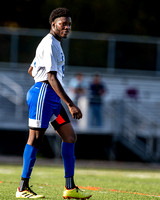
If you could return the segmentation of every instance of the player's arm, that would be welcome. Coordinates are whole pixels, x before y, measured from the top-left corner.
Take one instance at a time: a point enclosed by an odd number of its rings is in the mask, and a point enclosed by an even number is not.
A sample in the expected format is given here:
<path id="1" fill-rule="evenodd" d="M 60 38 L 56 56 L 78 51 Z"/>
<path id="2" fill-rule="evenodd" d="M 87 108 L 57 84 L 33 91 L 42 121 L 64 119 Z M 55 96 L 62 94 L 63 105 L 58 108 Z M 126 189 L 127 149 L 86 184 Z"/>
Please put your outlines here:
<path id="1" fill-rule="evenodd" d="M 82 114 L 80 109 L 75 105 L 66 93 L 63 88 L 61 84 L 57 78 L 57 72 L 55 71 L 50 71 L 52 72 L 48 72 L 48 80 L 50 84 L 59 97 L 66 103 L 73 118 L 78 119 L 82 118 Z"/>
<path id="2" fill-rule="evenodd" d="M 31 65 L 28 70 L 28 74 L 32 77 L 34 77 L 32 75 L 33 67 Z"/>

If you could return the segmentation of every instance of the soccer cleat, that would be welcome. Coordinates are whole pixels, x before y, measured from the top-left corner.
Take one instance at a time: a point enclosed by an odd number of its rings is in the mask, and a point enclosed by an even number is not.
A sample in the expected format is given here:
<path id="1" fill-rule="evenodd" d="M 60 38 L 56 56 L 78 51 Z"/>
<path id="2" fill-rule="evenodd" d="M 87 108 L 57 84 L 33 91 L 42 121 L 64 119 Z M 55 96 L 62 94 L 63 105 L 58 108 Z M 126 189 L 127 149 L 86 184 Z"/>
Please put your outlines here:
<path id="1" fill-rule="evenodd" d="M 80 199 L 84 200 L 89 199 L 92 195 L 87 192 L 83 190 L 81 190 L 77 187 L 73 188 L 75 189 L 66 189 L 66 187 L 63 193 L 63 198 L 66 199 Z"/>
<path id="2" fill-rule="evenodd" d="M 36 198 L 34 199 L 38 198 L 36 199 L 40 198 L 38 199 L 42 198 L 46 198 L 45 197 L 44 195 L 38 195 L 29 188 L 28 188 L 25 190 L 21 192 L 19 190 L 19 186 L 16 193 L 16 198 Z"/>

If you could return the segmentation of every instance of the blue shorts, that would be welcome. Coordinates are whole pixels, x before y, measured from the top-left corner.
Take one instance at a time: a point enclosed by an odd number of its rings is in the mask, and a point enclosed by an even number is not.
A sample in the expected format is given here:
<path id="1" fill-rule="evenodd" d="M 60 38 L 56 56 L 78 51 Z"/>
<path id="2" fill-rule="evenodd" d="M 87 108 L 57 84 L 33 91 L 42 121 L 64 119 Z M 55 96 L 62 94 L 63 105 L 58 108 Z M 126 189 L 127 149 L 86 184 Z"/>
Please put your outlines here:
<path id="1" fill-rule="evenodd" d="M 34 129 L 35 128 L 44 128 L 44 129 L 48 128 L 48 127 L 51 117 L 54 115 L 56 118 L 59 114 L 61 109 L 61 102 L 60 98 L 52 88 L 50 85 L 42 82 L 37 82 L 31 87 L 27 94 L 27 102 L 29 109 L 29 127 Z"/>

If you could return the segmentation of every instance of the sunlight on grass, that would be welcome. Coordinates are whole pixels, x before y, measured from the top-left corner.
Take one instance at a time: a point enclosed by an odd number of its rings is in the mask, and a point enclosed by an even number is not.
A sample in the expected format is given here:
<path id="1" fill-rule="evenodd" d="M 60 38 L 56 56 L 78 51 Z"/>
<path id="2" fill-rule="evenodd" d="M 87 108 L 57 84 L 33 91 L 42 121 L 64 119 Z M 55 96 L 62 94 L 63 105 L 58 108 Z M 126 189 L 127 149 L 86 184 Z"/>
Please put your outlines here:
<path id="1" fill-rule="evenodd" d="M 130 199 L 135 200 L 155 199 L 160 198 L 160 192 L 159 188 L 160 182 L 160 171 L 142 170 L 120 170 L 102 169 L 76 168 L 75 175 L 75 180 L 77 185 L 82 189 L 88 189 L 93 195 L 92 200 L 115 200 L 119 199 L 130 200 Z M 40 194 L 45 194 L 46 198 L 44 199 L 49 200 L 53 199 L 56 200 L 63 199 L 62 196 L 65 181 L 64 178 L 64 171 L 63 167 L 55 167 L 35 166 L 32 177 L 29 184 L 33 185 L 33 190 Z M 15 199 L 15 193 L 18 186 L 19 186 L 21 173 L 22 171 L 22 166 L 10 165 L 0 165 L 0 200 L 11 200 Z"/>

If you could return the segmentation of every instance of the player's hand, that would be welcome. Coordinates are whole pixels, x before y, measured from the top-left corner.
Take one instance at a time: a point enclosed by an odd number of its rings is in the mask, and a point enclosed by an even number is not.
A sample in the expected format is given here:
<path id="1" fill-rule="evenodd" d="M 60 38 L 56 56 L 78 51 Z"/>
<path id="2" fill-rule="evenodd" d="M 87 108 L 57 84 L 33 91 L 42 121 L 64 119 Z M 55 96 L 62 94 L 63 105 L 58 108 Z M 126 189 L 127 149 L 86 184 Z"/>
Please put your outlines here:
<path id="1" fill-rule="evenodd" d="M 81 111 L 77 106 L 73 105 L 71 106 L 69 106 L 69 110 L 71 114 L 74 119 L 81 119 L 82 118 L 82 114 Z"/>

